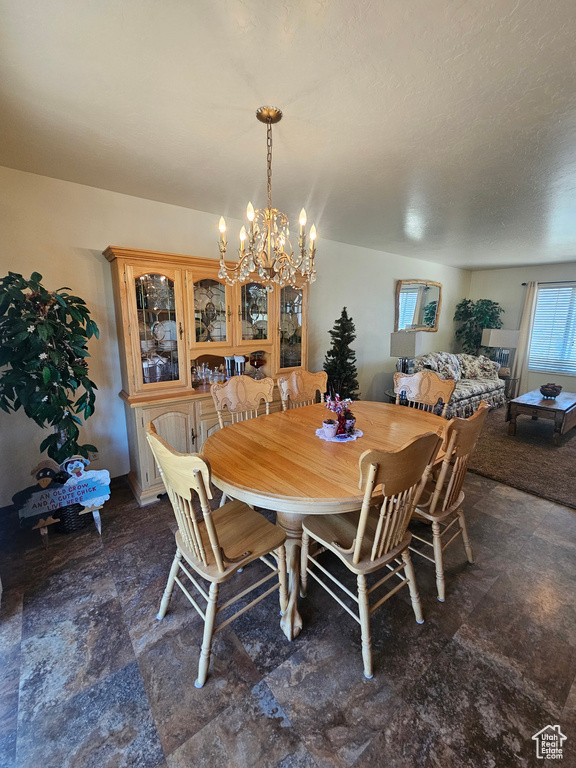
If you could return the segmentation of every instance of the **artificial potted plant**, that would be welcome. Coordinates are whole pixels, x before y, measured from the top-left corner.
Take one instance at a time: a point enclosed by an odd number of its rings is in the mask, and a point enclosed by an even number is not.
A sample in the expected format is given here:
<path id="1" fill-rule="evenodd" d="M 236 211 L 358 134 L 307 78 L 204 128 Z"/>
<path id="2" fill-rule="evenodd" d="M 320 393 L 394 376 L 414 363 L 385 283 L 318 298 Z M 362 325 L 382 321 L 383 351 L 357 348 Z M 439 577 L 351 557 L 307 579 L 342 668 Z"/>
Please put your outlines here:
<path id="1" fill-rule="evenodd" d="M 456 306 L 454 321 L 460 323 L 455 333 L 456 338 L 460 343 L 464 353 L 472 355 L 479 355 L 482 351 L 481 343 L 482 333 L 485 328 L 499 329 L 503 325 L 500 316 L 504 311 L 497 302 L 486 299 L 480 299 L 475 301 L 468 299 L 464 299 Z"/>
<path id="2" fill-rule="evenodd" d="M 28 281 L 22 275 L 11 272 L 0 281 L 0 408 L 7 412 L 21 409 L 41 427 L 52 427 L 54 431 L 42 441 L 40 448 L 59 464 L 76 454 L 88 458 L 88 453 L 97 451 L 94 445 L 79 442 L 81 418 L 88 419 L 94 412 L 96 384 L 88 377 L 87 342 L 92 336 L 99 337 L 99 331 L 84 300 L 69 293 L 68 287 L 49 292 L 42 284 L 42 275 L 34 272 Z"/>

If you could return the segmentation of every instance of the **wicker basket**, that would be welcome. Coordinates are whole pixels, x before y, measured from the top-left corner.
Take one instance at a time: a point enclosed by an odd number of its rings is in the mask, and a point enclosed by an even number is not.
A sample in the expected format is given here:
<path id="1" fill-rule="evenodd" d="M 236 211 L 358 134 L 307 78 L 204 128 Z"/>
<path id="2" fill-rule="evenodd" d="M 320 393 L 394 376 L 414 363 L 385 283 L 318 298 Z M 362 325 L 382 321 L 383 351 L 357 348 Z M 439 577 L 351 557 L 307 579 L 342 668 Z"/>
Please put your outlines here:
<path id="1" fill-rule="evenodd" d="M 57 532 L 68 534 L 82 529 L 86 527 L 90 524 L 92 517 L 90 514 L 79 514 L 85 508 L 79 504 L 72 504 L 59 509 L 54 513 L 54 517 L 58 517 L 60 521 L 53 526 Z"/>

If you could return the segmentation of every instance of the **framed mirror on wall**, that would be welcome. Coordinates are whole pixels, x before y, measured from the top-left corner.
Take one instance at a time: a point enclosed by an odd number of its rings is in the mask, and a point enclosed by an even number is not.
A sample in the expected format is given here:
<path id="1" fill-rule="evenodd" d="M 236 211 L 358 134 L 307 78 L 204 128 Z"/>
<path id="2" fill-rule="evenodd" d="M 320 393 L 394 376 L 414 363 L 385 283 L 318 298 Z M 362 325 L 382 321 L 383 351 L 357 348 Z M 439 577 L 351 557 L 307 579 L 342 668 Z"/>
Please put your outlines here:
<path id="1" fill-rule="evenodd" d="M 434 332 L 438 330 L 438 324 L 441 307 L 441 292 L 442 286 L 439 282 L 419 280 L 398 280 L 396 288 L 395 321 L 395 331 L 406 330 Z"/>

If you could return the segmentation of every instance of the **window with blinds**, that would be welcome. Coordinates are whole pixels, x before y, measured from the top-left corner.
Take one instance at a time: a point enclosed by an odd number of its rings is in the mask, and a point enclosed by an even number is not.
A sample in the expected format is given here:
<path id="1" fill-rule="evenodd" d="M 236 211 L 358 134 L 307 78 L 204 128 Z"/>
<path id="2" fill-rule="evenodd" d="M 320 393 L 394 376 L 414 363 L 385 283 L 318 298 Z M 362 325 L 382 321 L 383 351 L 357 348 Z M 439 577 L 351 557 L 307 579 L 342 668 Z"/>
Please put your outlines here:
<path id="1" fill-rule="evenodd" d="M 418 298 L 418 289 L 408 291 L 401 291 L 399 297 L 399 316 L 398 329 L 400 330 L 413 327 L 415 320 L 415 311 Z"/>
<path id="2" fill-rule="evenodd" d="M 576 283 L 541 286 L 538 290 L 536 308 L 530 344 L 529 365 L 530 370 L 576 375 Z"/>

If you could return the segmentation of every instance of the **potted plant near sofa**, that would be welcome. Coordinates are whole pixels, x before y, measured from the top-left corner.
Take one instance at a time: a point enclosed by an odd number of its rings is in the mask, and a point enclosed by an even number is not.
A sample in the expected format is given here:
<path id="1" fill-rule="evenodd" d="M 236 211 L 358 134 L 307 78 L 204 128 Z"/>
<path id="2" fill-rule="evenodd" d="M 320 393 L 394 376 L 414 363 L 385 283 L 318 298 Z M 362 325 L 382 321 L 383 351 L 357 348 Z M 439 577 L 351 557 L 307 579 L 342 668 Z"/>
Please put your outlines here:
<path id="1" fill-rule="evenodd" d="M 79 442 L 81 418 L 88 419 L 94 412 L 96 384 L 88 377 L 87 342 L 92 336 L 99 337 L 99 331 L 84 300 L 69 293 L 68 287 L 49 292 L 42 284 L 42 275 L 34 272 L 28 281 L 22 275 L 11 272 L 0 281 L 0 406 L 6 413 L 21 409 L 41 427 L 54 429 L 42 442 L 40 448 L 59 464 L 74 455 L 88 457 L 88 453 L 97 451 L 94 445 Z"/>
<path id="2" fill-rule="evenodd" d="M 460 323 L 455 333 L 456 338 L 460 343 L 463 351 L 467 354 L 478 355 L 482 349 L 481 345 L 482 333 L 485 328 L 501 328 L 503 323 L 500 316 L 504 311 L 497 302 L 486 299 L 480 299 L 475 301 L 468 299 L 464 299 L 456 306 L 454 321 Z"/>

